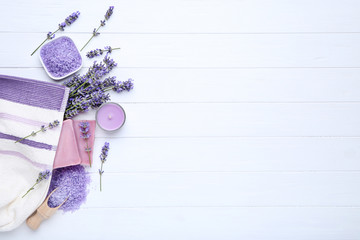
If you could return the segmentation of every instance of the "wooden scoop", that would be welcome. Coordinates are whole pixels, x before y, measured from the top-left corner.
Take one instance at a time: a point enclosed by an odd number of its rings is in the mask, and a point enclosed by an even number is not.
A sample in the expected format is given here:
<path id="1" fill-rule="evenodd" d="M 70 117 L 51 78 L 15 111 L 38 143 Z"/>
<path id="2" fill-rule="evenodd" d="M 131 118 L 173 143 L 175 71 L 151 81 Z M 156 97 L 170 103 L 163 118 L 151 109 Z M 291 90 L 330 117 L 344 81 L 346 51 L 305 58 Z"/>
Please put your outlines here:
<path id="1" fill-rule="evenodd" d="M 43 221 L 49 218 L 53 215 L 54 215 L 57 210 L 69 199 L 67 198 L 58 206 L 54 208 L 50 208 L 48 205 L 48 201 L 50 197 L 57 189 L 56 187 L 49 195 L 35 212 L 30 216 L 28 218 L 26 221 L 27 225 L 33 230 L 39 229 L 38 228 L 42 222 Z"/>

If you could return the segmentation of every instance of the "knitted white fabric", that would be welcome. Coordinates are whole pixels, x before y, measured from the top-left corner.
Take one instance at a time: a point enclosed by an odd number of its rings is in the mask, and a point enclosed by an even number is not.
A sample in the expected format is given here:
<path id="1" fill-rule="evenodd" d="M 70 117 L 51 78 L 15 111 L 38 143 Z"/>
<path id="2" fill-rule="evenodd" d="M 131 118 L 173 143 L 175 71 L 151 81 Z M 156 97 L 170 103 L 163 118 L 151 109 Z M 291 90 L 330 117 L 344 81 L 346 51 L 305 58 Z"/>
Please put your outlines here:
<path id="1" fill-rule="evenodd" d="M 50 182 L 50 178 L 42 181 L 38 184 L 24 197 L 22 197 L 35 182 L 40 172 L 46 170 L 52 170 L 55 153 L 61 130 L 63 116 L 68 96 L 68 89 L 62 86 L 55 84 L 20 78 L 0 75 L 0 191 L 0 231 L 9 231 L 17 227 L 40 206 L 46 196 Z M 17 143 L 15 141 L 28 135 L 32 132 L 40 129 L 42 125 L 46 125 L 55 120 L 59 121 L 59 126 L 37 134 Z"/>

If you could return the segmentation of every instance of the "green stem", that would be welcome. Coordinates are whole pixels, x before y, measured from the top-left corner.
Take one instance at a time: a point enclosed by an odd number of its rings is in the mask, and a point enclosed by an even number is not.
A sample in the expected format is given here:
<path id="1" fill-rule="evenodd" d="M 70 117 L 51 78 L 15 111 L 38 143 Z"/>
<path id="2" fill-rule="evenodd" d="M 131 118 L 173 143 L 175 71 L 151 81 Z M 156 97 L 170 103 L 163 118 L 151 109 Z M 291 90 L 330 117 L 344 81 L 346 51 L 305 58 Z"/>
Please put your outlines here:
<path id="1" fill-rule="evenodd" d="M 19 142 L 33 135 L 34 134 L 31 134 L 27 136 L 16 141 L 15 143 Z M 42 131 L 43 130 L 38 130 L 38 131 L 34 133 L 36 134 Z"/>
<path id="2" fill-rule="evenodd" d="M 90 153 L 91 152 L 87 151 L 89 159 L 89 163 L 90 167 L 92 166 L 91 163 Z M 89 148 L 88 145 L 88 140 L 86 140 L 86 144 L 87 150 Z"/>
<path id="3" fill-rule="evenodd" d="M 46 38 L 33 52 L 31 55 L 32 57 L 34 53 L 48 40 L 50 39 Z M 54 35 L 59 29 L 59 27 L 55 32 L 50 35 L 50 37 Z"/>
<path id="4" fill-rule="evenodd" d="M 22 198 L 23 198 L 32 190 L 33 190 L 36 184 L 38 184 L 38 182 L 37 182 L 23 195 Z"/>
<path id="5" fill-rule="evenodd" d="M 74 90 L 68 95 L 71 96 L 72 96 L 73 93 L 77 91 L 77 90 L 88 82 L 88 78 L 87 80 Z"/>
<path id="6" fill-rule="evenodd" d="M 102 191 L 102 174 L 103 164 L 103 160 L 101 164 L 100 175 L 100 191 Z"/>
<path id="7" fill-rule="evenodd" d="M 102 26 L 100 25 L 92 36 L 82 48 L 80 51 L 82 51 L 92 39 L 96 34 L 100 28 Z"/>

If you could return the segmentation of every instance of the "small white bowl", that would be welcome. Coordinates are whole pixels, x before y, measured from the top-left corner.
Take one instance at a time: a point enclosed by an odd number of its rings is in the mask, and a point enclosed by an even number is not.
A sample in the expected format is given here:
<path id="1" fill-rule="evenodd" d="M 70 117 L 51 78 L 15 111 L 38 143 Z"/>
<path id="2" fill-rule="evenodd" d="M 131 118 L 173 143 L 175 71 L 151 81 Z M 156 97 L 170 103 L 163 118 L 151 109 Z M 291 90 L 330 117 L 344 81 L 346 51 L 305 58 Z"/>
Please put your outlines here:
<path id="1" fill-rule="evenodd" d="M 39 51 L 39 57 L 44 69 L 49 76 L 51 78 L 54 80 L 61 80 L 71 75 L 80 70 L 83 64 L 83 60 L 79 51 L 76 45 L 73 40 L 70 37 L 64 36 L 56 38 L 53 40 L 52 40 L 41 47 Z M 53 44 L 54 41 L 58 41 L 64 38 L 65 38 L 66 38 L 71 41 L 74 46 L 76 50 L 77 54 L 79 54 L 81 62 L 79 67 L 77 68 L 73 71 L 63 76 L 59 77 L 54 76 L 50 73 L 42 59 L 41 52 L 43 48 L 48 46 L 49 44 Z"/>

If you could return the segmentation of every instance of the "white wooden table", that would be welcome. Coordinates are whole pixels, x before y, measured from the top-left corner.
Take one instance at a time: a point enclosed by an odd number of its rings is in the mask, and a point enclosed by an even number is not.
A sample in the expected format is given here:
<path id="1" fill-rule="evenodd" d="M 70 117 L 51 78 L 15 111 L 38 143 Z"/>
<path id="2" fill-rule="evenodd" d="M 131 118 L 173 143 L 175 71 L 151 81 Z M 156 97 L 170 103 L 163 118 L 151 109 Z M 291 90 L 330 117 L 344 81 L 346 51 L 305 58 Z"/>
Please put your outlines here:
<path id="1" fill-rule="evenodd" d="M 359 240 L 360 233 L 360 2 L 356 0 L 195 0 L 118 1 L 56 0 L 11 0 L 1 1 L 0 30 L 0 73 L 46 81 L 50 81 L 40 64 L 38 56 L 29 57 L 33 49 L 68 15 L 79 9 L 81 17 L 61 34 L 69 36 L 80 46 L 84 44 L 110 5 L 116 6 L 113 15 L 98 37 L 93 39 L 86 50 L 108 46 L 123 48 L 112 55 L 120 65 L 113 73 L 120 80 L 135 79 L 135 89 L 131 92 L 112 96 L 112 100 L 120 103 L 126 110 L 127 122 L 121 130 L 111 135 L 97 129 L 94 155 L 97 156 L 104 142 L 109 140 L 111 147 L 108 160 L 104 166 L 104 192 L 98 190 L 99 177 L 97 171 L 100 161 L 95 156 L 90 193 L 86 204 L 77 212 L 64 214 L 60 212 L 44 223 L 38 231 L 33 232 L 24 224 L 13 232 L 0 233 L 0 239 L 125 239 L 183 240 L 242 239 L 248 240 L 273 239 Z M 94 119 L 94 112 L 80 116 L 84 119 Z M 86 60 L 82 73 L 91 64 L 92 60 Z"/>

